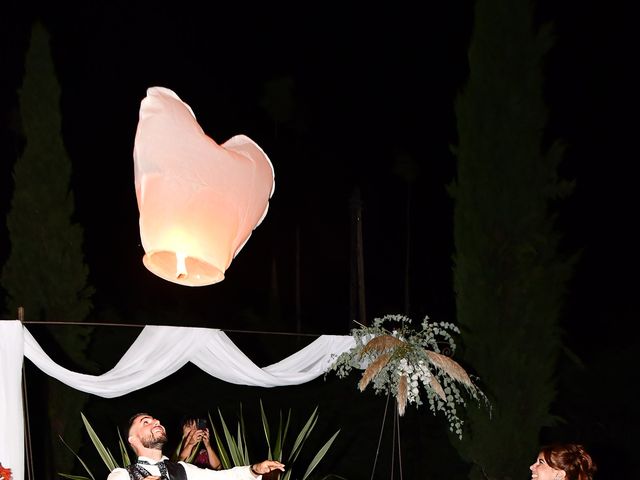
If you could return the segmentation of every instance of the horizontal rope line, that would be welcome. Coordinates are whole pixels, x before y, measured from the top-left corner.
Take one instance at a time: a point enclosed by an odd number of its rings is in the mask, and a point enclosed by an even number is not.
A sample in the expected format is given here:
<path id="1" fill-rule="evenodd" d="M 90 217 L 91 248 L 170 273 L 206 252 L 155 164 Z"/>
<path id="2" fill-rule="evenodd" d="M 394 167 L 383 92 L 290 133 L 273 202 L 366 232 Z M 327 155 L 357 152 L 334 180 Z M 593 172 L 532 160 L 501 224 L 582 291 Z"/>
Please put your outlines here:
<path id="1" fill-rule="evenodd" d="M 144 328 L 146 326 L 176 326 L 174 325 L 141 325 L 135 324 L 113 323 L 78 322 L 38 321 L 22 321 L 23 324 L 56 325 L 67 325 L 90 326 L 124 327 Z M 244 330 L 217 328 L 223 332 L 249 334 L 274 335 L 312 337 L 318 337 L 325 334 L 304 333 L 286 332 L 252 331 L 253 330 Z M 15 319 L 0 319 L 0 321 L 7 320 L 5 321 L 17 320 Z M 193 328 L 210 328 L 208 327 L 190 327 Z"/>

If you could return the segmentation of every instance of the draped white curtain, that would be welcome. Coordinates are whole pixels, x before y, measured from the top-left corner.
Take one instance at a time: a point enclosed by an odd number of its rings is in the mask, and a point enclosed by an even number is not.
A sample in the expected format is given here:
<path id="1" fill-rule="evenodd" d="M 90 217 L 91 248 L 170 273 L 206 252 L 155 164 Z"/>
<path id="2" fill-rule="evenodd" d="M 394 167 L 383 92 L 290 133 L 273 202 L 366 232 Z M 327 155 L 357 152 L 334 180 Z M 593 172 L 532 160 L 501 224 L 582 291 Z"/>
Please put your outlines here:
<path id="1" fill-rule="evenodd" d="M 68 370 L 55 363 L 42 349 L 27 329 L 17 320 L 13 321 L 0 321 L 0 463 L 12 470 L 14 480 L 24 480 L 24 439 L 21 376 L 23 357 L 29 358 L 39 369 L 67 385 L 78 390 L 106 398 L 118 397 L 150 385 L 172 374 L 189 362 L 194 364 L 213 377 L 235 384 L 268 387 L 295 385 L 309 382 L 326 372 L 336 356 L 354 346 L 354 339 L 350 336 L 323 335 L 301 350 L 279 362 L 263 368 L 256 366 L 221 330 L 200 328 L 159 326 L 146 326 L 114 368 L 101 375 L 87 375 Z"/>

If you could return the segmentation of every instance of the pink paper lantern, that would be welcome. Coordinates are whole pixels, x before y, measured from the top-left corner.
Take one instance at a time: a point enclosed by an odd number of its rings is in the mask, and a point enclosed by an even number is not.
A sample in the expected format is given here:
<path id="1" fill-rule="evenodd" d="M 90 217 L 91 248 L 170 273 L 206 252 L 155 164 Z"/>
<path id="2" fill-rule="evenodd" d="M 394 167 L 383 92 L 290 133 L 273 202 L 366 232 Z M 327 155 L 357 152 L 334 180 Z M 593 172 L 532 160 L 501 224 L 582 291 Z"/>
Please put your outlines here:
<path id="1" fill-rule="evenodd" d="M 143 263 L 150 271 L 166 280 L 188 286 L 204 286 L 223 281 L 226 269 L 267 214 L 269 200 L 275 188 L 273 167 L 268 157 L 258 145 L 244 135 L 238 135 L 219 145 L 204 133 L 190 107 L 171 90 L 159 86 L 147 89 L 147 96 L 141 102 L 134 149 L 135 186 L 140 216 L 140 236 L 145 253 Z"/>

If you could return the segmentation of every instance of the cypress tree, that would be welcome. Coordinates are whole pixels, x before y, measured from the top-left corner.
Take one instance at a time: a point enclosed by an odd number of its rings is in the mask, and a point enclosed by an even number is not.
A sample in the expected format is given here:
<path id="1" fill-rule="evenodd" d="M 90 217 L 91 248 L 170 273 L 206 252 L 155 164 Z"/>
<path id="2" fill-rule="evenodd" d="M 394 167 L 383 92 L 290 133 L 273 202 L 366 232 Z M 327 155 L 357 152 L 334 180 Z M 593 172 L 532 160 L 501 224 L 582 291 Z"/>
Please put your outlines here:
<path id="1" fill-rule="evenodd" d="M 88 266 L 84 263 L 82 247 L 83 229 L 71 220 L 74 212 L 74 199 L 70 186 L 72 166 L 67 154 L 61 134 L 60 89 L 56 76 L 49 44 L 49 35 L 43 26 L 37 22 L 32 29 L 31 42 L 26 56 L 25 75 L 19 94 L 20 111 L 26 144 L 15 164 L 13 172 L 14 190 L 11 206 L 7 219 L 11 250 L 1 276 L 2 285 L 8 296 L 6 304 L 12 313 L 20 306 L 24 306 L 26 320 L 69 321 L 83 321 L 92 309 L 91 298 L 93 290 L 88 284 Z M 51 378 L 49 382 L 48 408 L 52 429 L 53 453 L 58 471 L 68 471 L 73 461 L 57 438 L 60 434 L 76 450 L 80 443 L 80 411 L 88 396 L 67 388 Z M 53 326 L 49 331 L 75 369 L 86 371 L 92 369 L 84 353 L 90 338 L 91 328 Z"/>
<path id="2" fill-rule="evenodd" d="M 527 468 L 537 453 L 540 429 L 551 421 L 550 408 L 555 395 L 555 366 L 561 345 L 559 323 L 565 287 L 572 271 L 573 259 L 559 254 L 559 235 L 554 224 L 552 201 L 571 191 L 571 184 L 560 180 L 556 173 L 562 156 L 562 145 L 557 141 L 544 148 L 544 133 L 547 115 L 543 97 L 543 58 L 553 41 L 548 27 L 535 28 L 532 2 L 525 0 L 477 0 L 469 56 L 469 79 L 456 101 L 458 144 L 454 149 L 457 157 L 457 176 L 450 189 L 454 202 L 454 282 L 457 318 L 463 333 L 463 358 L 480 375 L 480 383 L 494 405 L 491 417 L 482 409 L 469 405 L 465 437 L 456 444 L 462 456 L 472 463 L 470 479 L 497 479 L 521 478 L 528 473 Z"/>

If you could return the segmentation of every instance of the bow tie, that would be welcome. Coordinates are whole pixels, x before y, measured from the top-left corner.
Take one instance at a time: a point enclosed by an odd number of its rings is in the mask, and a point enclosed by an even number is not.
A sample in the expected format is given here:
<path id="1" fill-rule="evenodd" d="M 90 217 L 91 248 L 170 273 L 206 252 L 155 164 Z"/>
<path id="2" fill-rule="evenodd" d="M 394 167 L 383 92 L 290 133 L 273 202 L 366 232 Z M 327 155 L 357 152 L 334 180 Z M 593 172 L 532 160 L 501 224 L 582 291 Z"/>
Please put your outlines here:
<path id="1" fill-rule="evenodd" d="M 140 459 L 136 462 L 140 465 L 154 465 L 158 467 L 160 471 L 161 477 L 162 480 L 170 480 L 169 476 L 164 460 L 161 460 L 154 464 L 147 461 L 143 459 Z"/>

